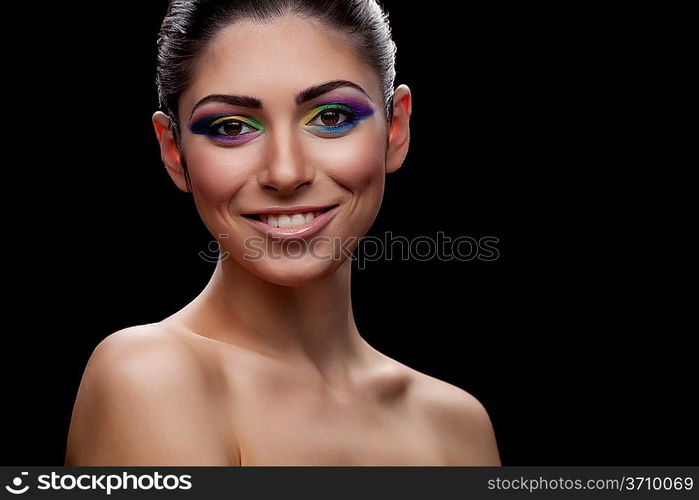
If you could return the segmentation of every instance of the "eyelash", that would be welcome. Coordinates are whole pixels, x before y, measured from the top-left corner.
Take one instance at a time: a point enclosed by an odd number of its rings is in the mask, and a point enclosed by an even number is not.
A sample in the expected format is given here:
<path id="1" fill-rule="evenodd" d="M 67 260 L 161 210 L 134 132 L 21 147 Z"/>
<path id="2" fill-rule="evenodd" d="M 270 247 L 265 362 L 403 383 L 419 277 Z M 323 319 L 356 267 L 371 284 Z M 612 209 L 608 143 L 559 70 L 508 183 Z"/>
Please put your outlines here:
<path id="1" fill-rule="evenodd" d="M 199 120 L 191 125 L 190 129 L 194 134 L 204 135 L 213 140 L 231 145 L 240 145 L 253 139 L 265 130 L 262 124 L 249 117 L 234 115 L 213 115 Z M 319 105 L 309 112 L 302 121 L 303 127 L 319 133 L 332 134 L 339 134 L 350 130 L 365 117 L 348 105 L 337 103 Z M 345 120 L 335 125 L 310 125 L 319 118 L 324 111 L 334 111 L 345 116 Z M 246 126 L 254 131 L 251 132 L 239 133 L 235 135 L 229 135 L 217 132 L 228 123 L 240 124 L 244 130 Z M 306 120 L 310 116 L 310 120 Z"/>
<path id="2" fill-rule="evenodd" d="M 238 145 L 249 141 L 257 136 L 264 131 L 263 125 L 252 118 L 234 115 L 215 115 L 196 121 L 190 128 L 193 133 L 207 136 L 210 139 L 228 144 L 234 144 Z M 243 130 L 247 127 L 255 131 L 251 132 L 240 133 L 236 135 L 229 135 L 217 132 L 227 124 L 240 124 Z"/>
<path id="3" fill-rule="evenodd" d="M 352 129 L 360 120 L 359 114 L 352 108 L 346 105 L 340 104 L 325 104 L 317 107 L 307 114 L 305 118 L 312 115 L 311 119 L 307 121 L 304 119 L 304 127 L 318 132 L 325 133 L 338 134 Z M 335 125 L 312 125 L 310 124 L 320 118 L 324 111 L 335 111 L 347 118 L 345 120 Z"/>

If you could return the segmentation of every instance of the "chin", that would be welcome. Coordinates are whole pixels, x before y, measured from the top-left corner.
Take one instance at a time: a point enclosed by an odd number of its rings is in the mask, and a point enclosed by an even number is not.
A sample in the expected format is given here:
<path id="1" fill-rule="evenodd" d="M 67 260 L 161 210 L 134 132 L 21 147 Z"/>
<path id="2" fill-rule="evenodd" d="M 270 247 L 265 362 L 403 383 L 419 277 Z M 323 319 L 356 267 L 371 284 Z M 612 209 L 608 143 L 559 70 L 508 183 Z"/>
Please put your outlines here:
<path id="1" fill-rule="evenodd" d="M 347 258 L 337 259 L 329 258 L 325 260 L 306 255 L 295 259 L 283 258 L 276 260 L 267 258 L 253 262 L 248 262 L 245 266 L 250 273 L 263 280 L 283 287 L 301 287 L 323 279 L 337 270 Z"/>

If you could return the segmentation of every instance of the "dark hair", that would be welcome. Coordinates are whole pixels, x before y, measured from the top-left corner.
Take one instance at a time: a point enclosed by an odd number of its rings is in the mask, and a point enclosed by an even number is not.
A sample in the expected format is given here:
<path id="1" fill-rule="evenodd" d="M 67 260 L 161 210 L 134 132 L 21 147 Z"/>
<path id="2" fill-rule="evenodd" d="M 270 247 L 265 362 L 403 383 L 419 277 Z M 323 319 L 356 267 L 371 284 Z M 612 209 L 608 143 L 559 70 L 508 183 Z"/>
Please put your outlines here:
<path id="1" fill-rule="evenodd" d="M 191 82 L 199 56 L 219 30 L 240 19 L 250 18 L 260 22 L 289 13 L 318 19 L 331 27 L 352 35 L 358 56 L 363 58 L 377 73 L 382 88 L 386 119 L 391 121 L 396 48 L 392 38 L 387 14 L 383 11 L 377 0 L 170 0 L 168 8 L 159 33 L 156 83 L 157 83 L 160 107 L 171 119 L 175 139 L 179 142 L 178 101 Z"/>

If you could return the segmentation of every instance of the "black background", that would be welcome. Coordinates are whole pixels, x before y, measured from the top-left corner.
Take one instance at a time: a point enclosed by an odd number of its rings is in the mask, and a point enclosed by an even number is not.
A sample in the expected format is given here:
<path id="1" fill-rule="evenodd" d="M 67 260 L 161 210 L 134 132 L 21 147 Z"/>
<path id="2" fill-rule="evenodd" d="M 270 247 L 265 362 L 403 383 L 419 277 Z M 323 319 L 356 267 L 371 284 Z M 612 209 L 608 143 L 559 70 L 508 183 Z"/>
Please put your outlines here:
<path id="1" fill-rule="evenodd" d="M 353 299 L 359 330 L 372 346 L 407 365 L 470 391 L 490 410 L 504 465 L 672 465 L 696 463 L 696 388 L 689 381 L 691 323 L 682 322 L 689 306 L 682 249 L 687 227 L 676 221 L 686 199 L 658 170 L 648 170 L 660 148 L 630 138 L 628 96 L 635 88 L 624 83 L 624 66 L 643 52 L 640 42 L 617 45 L 605 22 L 575 22 L 580 14 L 518 6 L 467 7 L 458 14 L 434 3 L 432 8 L 394 1 L 386 2 L 398 48 L 396 84 L 406 83 L 414 97 L 409 157 L 399 171 L 389 176 L 382 210 L 370 234 L 474 236 L 499 237 L 500 258 L 496 262 L 380 261 L 353 272 Z M 150 117 L 158 105 L 154 80 L 155 42 L 166 4 L 160 1 L 38 6 L 27 29 L 8 48 L 6 60 L 17 88 L 6 96 L 5 109 L 12 134 L 5 139 L 6 162 L 5 195 L 6 248 L 5 277 L 6 306 L 3 351 L 3 465 L 62 465 L 72 404 L 87 360 L 98 341 L 122 327 L 161 320 L 190 301 L 206 283 L 214 267 L 197 256 L 211 241 L 189 196 L 176 190 L 162 167 Z"/>

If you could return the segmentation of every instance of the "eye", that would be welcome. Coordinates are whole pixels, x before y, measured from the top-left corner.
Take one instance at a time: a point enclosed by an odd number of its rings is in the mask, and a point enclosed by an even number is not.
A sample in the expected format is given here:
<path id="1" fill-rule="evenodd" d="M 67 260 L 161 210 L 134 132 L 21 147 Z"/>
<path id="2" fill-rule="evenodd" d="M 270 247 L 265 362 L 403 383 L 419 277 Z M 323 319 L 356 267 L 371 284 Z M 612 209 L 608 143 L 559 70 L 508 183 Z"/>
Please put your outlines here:
<path id="1" fill-rule="evenodd" d="M 354 128 L 363 117 L 358 114 L 353 108 L 347 105 L 339 103 L 331 103 L 319 106 L 313 109 L 304 117 L 303 122 L 305 128 L 317 133 L 324 134 L 337 135 L 348 131 Z"/>
<path id="2" fill-rule="evenodd" d="M 227 118 L 229 119 L 220 119 L 213 122 L 209 131 L 210 135 L 219 136 L 234 137 L 256 132 L 258 131 L 258 129 L 240 120 L 233 119 Z"/>
<path id="3" fill-rule="evenodd" d="M 205 136 L 219 144 L 228 146 L 241 145 L 259 136 L 265 130 L 263 124 L 251 117 L 238 115 L 225 114 L 218 114 L 220 115 L 206 116 L 194 122 L 189 128 L 193 133 Z"/>
<path id="4" fill-rule="evenodd" d="M 343 123 L 350 119 L 350 115 L 347 113 L 335 108 L 330 108 L 324 110 L 317 114 L 315 118 L 306 125 L 313 126 L 317 126 L 334 127 Z"/>

